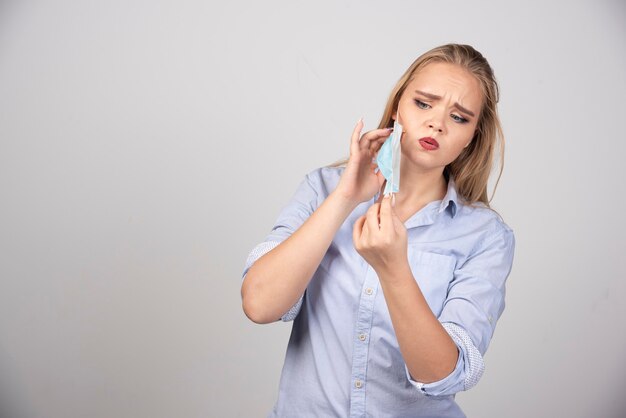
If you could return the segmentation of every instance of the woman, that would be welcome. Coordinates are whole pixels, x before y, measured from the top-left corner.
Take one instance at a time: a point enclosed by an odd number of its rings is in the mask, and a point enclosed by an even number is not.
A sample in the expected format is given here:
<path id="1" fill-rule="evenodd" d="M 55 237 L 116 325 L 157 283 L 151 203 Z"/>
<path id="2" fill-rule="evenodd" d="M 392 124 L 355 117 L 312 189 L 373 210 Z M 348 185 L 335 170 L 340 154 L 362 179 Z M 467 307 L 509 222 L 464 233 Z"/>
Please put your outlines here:
<path id="1" fill-rule="evenodd" d="M 280 384 L 279 398 L 270 416 L 433 417 L 464 417 L 454 398 L 456 392 L 475 386 L 484 371 L 483 358 L 504 307 L 505 282 L 511 269 L 514 250 L 514 233 L 489 206 L 486 189 L 497 141 L 503 139 L 496 109 L 498 89 L 491 67 L 481 54 L 468 45 L 448 44 L 424 53 L 406 70 L 389 97 L 379 128 L 361 135 L 362 119 L 356 125 L 350 143 L 350 157 L 344 164 L 317 169 L 307 175 L 290 203 L 283 209 L 270 235 L 252 251 L 247 261 L 242 288 L 243 309 L 252 322 L 294 321 Z M 396 120 L 402 128 L 399 190 L 392 196 L 381 193 L 385 180 L 376 163 L 377 154 Z"/>

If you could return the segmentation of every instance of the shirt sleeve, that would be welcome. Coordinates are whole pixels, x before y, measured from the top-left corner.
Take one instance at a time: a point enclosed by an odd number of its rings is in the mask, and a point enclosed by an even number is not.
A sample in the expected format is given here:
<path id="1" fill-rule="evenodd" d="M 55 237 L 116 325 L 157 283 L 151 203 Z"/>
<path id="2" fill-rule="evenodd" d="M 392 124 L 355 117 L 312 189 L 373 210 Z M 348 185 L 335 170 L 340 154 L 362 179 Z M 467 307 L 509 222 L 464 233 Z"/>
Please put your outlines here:
<path id="1" fill-rule="evenodd" d="M 255 246 L 248 255 L 242 277 L 243 280 L 248 271 L 255 262 L 264 255 L 273 249 L 286 239 L 302 225 L 319 205 L 319 201 L 320 173 L 318 169 L 305 176 L 304 180 L 301 182 L 291 200 L 281 211 L 271 231 L 264 241 Z M 304 293 L 295 305 L 281 317 L 281 321 L 291 321 L 296 317 L 300 310 L 304 297 Z"/>
<path id="2" fill-rule="evenodd" d="M 428 383 L 421 383 L 412 379 L 405 364 L 406 375 L 411 383 L 427 396 L 447 396 L 463 390 L 467 390 L 476 385 L 484 371 L 483 358 L 495 329 L 496 323 L 504 310 L 505 302 L 505 284 L 512 267 L 515 244 L 513 231 L 507 227 L 493 236 L 486 238 L 466 261 L 455 269 L 454 277 L 449 286 L 447 296 L 439 320 L 457 346 L 459 354 L 455 369 L 446 377 L 436 382 Z"/>

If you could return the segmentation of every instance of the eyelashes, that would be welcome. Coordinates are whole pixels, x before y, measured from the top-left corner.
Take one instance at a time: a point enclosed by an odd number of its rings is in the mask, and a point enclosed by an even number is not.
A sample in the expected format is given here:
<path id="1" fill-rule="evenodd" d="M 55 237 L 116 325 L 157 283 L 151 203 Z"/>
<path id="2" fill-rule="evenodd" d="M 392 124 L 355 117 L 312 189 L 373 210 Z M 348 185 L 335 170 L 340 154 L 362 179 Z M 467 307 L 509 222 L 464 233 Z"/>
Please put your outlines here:
<path id="1" fill-rule="evenodd" d="M 464 118 L 454 114 L 451 115 L 454 121 L 461 123 L 467 123 L 468 121 L 468 120 Z"/>
<path id="2" fill-rule="evenodd" d="M 425 110 L 429 108 L 431 106 L 417 99 L 413 99 L 416 104 L 418 108 Z M 459 123 L 466 123 L 469 121 L 468 120 L 460 116 L 453 114 L 451 114 L 452 119 L 456 122 Z"/>
<path id="3" fill-rule="evenodd" d="M 417 99 L 414 100 L 418 107 L 419 108 L 423 109 L 427 109 L 429 105 Z"/>

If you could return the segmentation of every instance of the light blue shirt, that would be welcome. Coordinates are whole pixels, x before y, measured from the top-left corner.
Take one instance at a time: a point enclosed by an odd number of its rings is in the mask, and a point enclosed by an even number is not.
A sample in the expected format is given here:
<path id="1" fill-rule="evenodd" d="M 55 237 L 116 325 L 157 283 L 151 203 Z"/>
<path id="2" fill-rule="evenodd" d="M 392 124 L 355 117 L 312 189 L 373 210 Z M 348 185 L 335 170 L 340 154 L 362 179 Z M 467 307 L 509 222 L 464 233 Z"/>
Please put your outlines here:
<path id="1" fill-rule="evenodd" d="M 456 392 L 469 389 L 477 383 L 484 370 L 483 358 L 505 305 L 505 283 L 512 266 L 515 242 L 513 232 L 494 211 L 479 203 L 477 207 L 462 204 L 458 198 L 454 180 L 450 178 L 445 199 L 429 203 L 405 222 L 408 238 L 408 258 L 412 272 L 430 308 L 457 345 L 460 354 L 454 371 L 440 381 L 425 384 L 414 380 L 410 375 L 400 351 L 383 293 L 376 273 L 354 249 L 352 233 L 355 220 L 366 212 L 376 198 L 359 205 L 343 223 L 300 300 L 282 317 L 283 321 L 294 321 L 280 381 L 278 398 L 270 417 L 466 417 L 454 400 Z M 335 188 L 344 168 L 315 169 L 305 177 L 289 204 L 282 210 L 270 234 L 249 255 L 243 276 L 255 261 L 295 232 Z"/>

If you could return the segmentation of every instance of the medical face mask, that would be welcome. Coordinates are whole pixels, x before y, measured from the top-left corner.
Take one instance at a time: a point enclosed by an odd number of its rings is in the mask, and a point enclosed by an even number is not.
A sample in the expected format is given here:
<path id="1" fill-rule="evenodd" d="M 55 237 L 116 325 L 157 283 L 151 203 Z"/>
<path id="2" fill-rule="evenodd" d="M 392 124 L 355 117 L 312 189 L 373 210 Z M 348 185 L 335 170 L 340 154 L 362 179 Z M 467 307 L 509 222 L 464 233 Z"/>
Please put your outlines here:
<path id="1" fill-rule="evenodd" d="M 394 129 L 391 135 L 383 144 L 378 153 L 376 160 L 379 169 L 387 181 L 384 191 L 385 196 L 391 193 L 398 193 L 399 189 L 400 179 L 401 144 L 401 138 L 403 130 L 402 126 L 398 121 L 398 116 L 396 113 L 396 118 L 394 122 Z"/>

